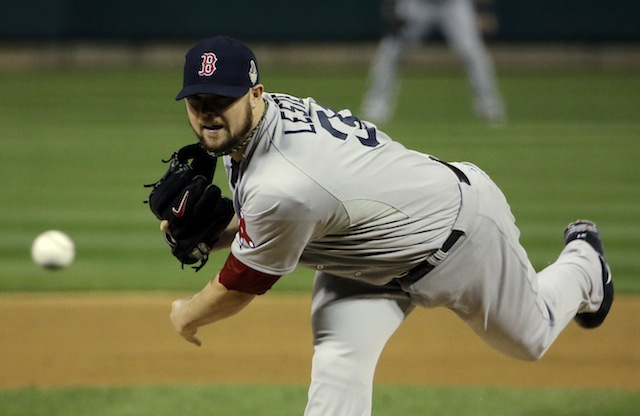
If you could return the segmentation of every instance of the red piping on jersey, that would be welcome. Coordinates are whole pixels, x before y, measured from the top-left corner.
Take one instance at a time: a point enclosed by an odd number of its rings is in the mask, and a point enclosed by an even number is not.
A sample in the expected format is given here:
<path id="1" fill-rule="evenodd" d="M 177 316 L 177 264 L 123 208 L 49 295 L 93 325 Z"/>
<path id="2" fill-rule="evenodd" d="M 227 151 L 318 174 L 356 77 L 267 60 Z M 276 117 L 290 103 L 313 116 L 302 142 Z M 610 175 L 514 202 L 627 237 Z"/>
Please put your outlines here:
<path id="1" fill-rule="evenodd" d="M 219 274 L 219 282 L 229 290 L 234 290 L 247 293 L 259 295 L 263 294 L 271 288 L 281 276 L 271 275 L 257 271 L 242 263 L 231 253 L 230 253 L 224 265 Z"/>

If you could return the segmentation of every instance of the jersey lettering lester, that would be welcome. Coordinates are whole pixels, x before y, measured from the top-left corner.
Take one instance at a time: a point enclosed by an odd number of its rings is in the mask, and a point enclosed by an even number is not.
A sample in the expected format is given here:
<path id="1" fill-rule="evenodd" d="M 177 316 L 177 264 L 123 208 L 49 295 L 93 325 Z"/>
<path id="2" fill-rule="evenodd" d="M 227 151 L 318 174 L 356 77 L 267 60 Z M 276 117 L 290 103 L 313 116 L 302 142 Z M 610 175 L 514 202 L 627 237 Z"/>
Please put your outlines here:
<path id="1" fill-rule="evenodd" d="M 310 98 L 304 99 L 288 95 L 264 93 L 269 104 L 264 122 L 249 145 L 236 183 L 231 185 L 236 210 L 240 219 L 240 229 L 231 248 L 234 256 L 249 267 L 264 273 L 282 275 L 292 272 L 298 264 L 343 277 L 362 280 L 375 284 L 384 284 L 399 276 L 424 259 L 446 239 L 460 207 L 459 182 L 449 169 L 425 155 L 408 149 L 391 139 L 372 124 L 357 118 L 347 110 L 336 111 L 320 105 Z M 225 166 L 231 178 L 231 160 L 225 156 Z"/>

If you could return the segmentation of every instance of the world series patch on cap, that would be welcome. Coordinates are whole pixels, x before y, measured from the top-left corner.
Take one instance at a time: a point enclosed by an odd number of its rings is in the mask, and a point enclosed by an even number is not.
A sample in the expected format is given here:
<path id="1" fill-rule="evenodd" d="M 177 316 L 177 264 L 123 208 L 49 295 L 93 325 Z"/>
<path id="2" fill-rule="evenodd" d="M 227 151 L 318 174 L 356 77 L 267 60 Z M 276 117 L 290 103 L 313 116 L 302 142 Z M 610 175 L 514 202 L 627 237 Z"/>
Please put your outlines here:
<path id="1" fill-rule="evenodd" d="M 214 94 L 229 97 L 240 97 L 244 95 L 259 82 L 259 78 L 257 62 L 255 55 L 247 46 L 235 39 L 225 36 L 217 36 L 200 42 L 187 52 L 185 59 L 183 83 L 183 87 L 175 99 L 180 100 L 186 97 L 197 94 Z"/>

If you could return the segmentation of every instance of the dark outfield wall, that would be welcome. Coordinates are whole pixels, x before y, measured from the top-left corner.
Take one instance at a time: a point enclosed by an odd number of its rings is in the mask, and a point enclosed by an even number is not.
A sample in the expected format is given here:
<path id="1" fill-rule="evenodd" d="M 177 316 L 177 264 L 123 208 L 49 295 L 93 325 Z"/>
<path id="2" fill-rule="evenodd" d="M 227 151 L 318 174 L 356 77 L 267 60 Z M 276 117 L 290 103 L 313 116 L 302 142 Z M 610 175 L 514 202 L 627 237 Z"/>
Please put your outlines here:
<path id="1" fill-rule="evenodd" d="M 379 0 L 324 0 L 320 1 L 284 0 L 224 0 L 113 0 L 107 1 L 85 0 L 0 0 L 0 40 L 52 40 L 97 39 L 142 41 L 149 40 L 187 40 L 224 33 L 246 40 L 283 41 L 359 41 L 377 39 L 382 32 Z M 640 0 L 478 0 L 479 8 L 498 22 L 492 34 L 493 39 L 503 41 L 640 41 Z"/>

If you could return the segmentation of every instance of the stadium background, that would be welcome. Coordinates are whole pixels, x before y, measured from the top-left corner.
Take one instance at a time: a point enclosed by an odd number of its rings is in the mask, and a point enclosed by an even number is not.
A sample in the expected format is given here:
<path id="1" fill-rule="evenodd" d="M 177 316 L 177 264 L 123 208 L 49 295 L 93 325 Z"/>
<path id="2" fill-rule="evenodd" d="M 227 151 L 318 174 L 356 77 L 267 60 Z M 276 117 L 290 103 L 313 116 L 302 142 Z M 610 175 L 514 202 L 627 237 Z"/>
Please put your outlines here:
<path id="1" fill-rule="evenodd" d="M 187 3 L 175 0 L 161 2 L 150 0 L 114 0 L 107 2 L 71 0 L 53 0 L 45 2 L 36 0 L 12 1 L 0 1 L 3 13 L 0 17 L 0 38 L 18 40 L 118 39 L 132 41 L 147 41 L 183 39 L 208 37 L 212 31 L 223 33 L 250 41 L 354 41 L 375 40 L 382 32 L 382 23 L 378 3 L 367 0 L 326 0 L 321 2 L 259 1 L 226 2 L 198 0 Z M 568 41 L 591 42 L 640 40 L 640 28 L 637 22 L 640 11 L 640 4 L 632 0 L 563 0 L 478 0 L 478 6 L 485 31 L 500 41 Z"/>
<path id="2" fill-rule="evenodd" d="M 377 40 L 384 30 L 379 1 L 359 0 L 328 0 L 321 2 L 258 1 L 226 2 L 196 0 L 186 5 L 182 1 L 116 0 L 109 2 L 69 0 L 54 0 L 43 2 L 36 0 L 13 1 L 1 0 L 0 5 L 0 68 L 105 67 L 178 66 L 185 47 L 195 40 L 217 33 L 225 33 L 250 43 L 259 53 L 263 66 L 336 66 L 355 65 L 363 68 L 370 62 Z M 478 20 L 499 69 L 520 68 L 637 68 L 640 64 L 640 3 L 630 0 L 563 0 L 477 0 Z M 431 35 L 427 54 L 413 54 L 408 58 L 407 67 L 453 68 L 459 64 L 443 44 L 443 38 L 436 32 Z"/>

